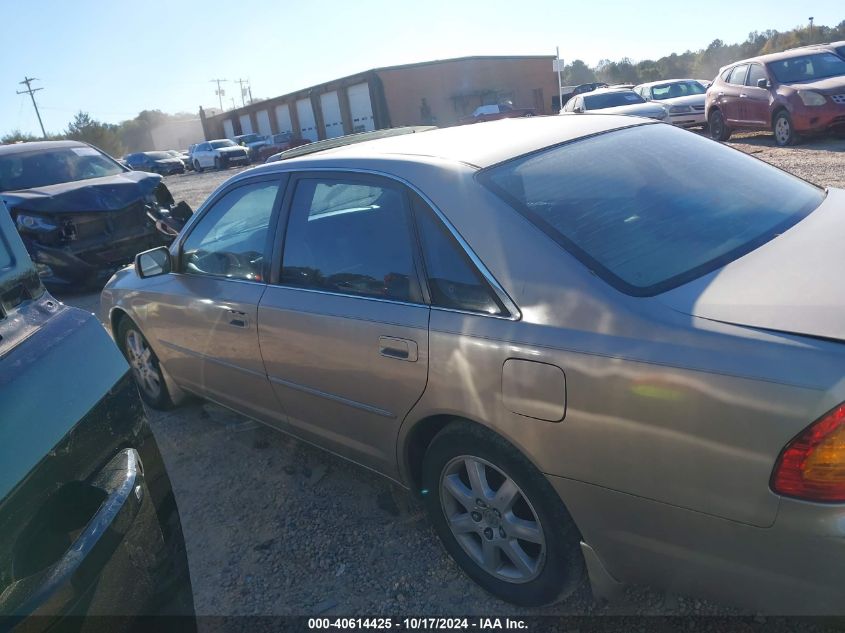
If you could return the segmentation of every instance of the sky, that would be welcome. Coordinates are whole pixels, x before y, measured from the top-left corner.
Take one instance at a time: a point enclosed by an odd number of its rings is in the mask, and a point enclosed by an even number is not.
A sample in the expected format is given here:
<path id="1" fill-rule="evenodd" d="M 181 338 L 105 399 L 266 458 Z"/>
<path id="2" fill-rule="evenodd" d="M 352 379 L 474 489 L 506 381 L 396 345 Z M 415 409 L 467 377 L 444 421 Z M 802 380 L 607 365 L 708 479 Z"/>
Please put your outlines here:
<path id="1" fill-rule="evenodd" d="M 592 65 L 604 58 L 655 59 L 671 53 L 702 49 L 717 38 L 729 43 L 744 41 L 751 30 L 787 30 L 807 23 L 811 14 L 818 24 L 834 25 L 845 19 L 843 0 L 812 0 L 806 3 L 783 0 L 712 0 L 695 4 L 639 1 L 491 0 L 299 0 L 145 0 L 133 3 L 98 0 L 0 0 L 0 23 L 3 27 L 3 51 L 0 57 L 0 135 L 15 129 L 38 134 L 38 125 L 29 96 L 15 94 L 24 75 L 40 79 L 32 85 L 43 89 L 35 94 L 48 132 L 61 132 L 77 110 L 87 111 L 96 119 L 113 123 L 132 118 L 143 109 L 196 112 L 199 106 L 218 106 L 213 79 L 249 79 L 254 98 L 268 98 L 376 67 L 470 55 L 554 54 L 556 45 L 565 61 L 579 58 Z M 240 97 L 237 83 L 225 83 L 227 108 Z"/>

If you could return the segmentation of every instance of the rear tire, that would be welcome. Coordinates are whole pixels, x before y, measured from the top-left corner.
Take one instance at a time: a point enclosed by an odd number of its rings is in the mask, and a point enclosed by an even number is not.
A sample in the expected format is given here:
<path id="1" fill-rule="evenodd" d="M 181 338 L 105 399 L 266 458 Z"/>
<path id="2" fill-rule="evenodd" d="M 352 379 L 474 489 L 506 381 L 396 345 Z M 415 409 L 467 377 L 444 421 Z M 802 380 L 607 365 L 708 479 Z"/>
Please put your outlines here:
<path id="1" fill-rule="evenodd" d="M 777 146 L 782 147 L 790 146 L 798 143 L 799 137 L 795 130 L 789 114 L 786 110 L 780 110 L 775 116 L 772 127 L 775 142 Z"/>
<path id="2" fill-rule="evenodd" d="M 162 374 L 158 359 L 138 327 L 130 318 L 125 317 L 120 320 L 117 331 L 117 339 L 120 348 L 129 363 L 142 399 L 152 408 L 160 410 L 167 410 L 173 408 L 174 404 L 171 398 Z"/>
<path id="3" fill-rule="evenodd" d="M 708 126 L 710 135 L 712 139 L 721 142 L 727 141 L 730 137 L 732 132 L 725 122 L 724 117 L 720 110 L 713 110 L 708 117 Z"/>
<path id="4" fill-rule="evenodd" d="M 537 606 L 551 604 L 566 598 L 578 588 L 586 574 L 580 547 L 580 535 L 566 508 L 546 478 L 516 449 L 502 438 L 476 425 L 458 420 L 443 429 L 431 442 L 423 461 L 424 502 L 430 519 L 445 548 L 466 574 L 494 596 L 520 606 Z"/>

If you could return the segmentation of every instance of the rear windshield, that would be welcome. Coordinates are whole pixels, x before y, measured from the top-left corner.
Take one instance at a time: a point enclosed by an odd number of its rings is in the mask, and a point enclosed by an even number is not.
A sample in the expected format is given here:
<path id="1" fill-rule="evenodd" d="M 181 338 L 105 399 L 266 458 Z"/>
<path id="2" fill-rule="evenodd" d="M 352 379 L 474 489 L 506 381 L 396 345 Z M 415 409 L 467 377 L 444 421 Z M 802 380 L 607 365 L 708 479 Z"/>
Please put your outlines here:
<path id="1" fill-rule="evenodd" d="M 124 169 L 119 164 L 92 147 L 81 146 L 0 154 L 0 191 L 7 191 L 27 189 L 124 173 Z"/>
<path id="2" fill-rule="evenodd" d="M 618 92 L 610 92 L 592 95 L 584 95 L 584 102 L 587 110 L 592 110 L 640 103 L 644 103 L 644 99 L 639 95 L 632 91 L 622 91 Z"/>
<path id="3" fill-rule="evenodd" d="M 810 81 L 831 77 L 845 75 L 845 60 L 832 53 L 820 53 L 770 62 L 767 65 L 776 78 L 781 83 L 792 83 Z"/>
<path id="4" fill-rule="evenodd" d="M 549 148 L 481 171 L 480 180 L 615 288 L 634 296 L 649 296 L 664 292 L 722 266 L 756 248 L 808 215 L 824 199 L 824 191 L 761 161 L 697 135 L 661 123 L 627 128 Z"/>

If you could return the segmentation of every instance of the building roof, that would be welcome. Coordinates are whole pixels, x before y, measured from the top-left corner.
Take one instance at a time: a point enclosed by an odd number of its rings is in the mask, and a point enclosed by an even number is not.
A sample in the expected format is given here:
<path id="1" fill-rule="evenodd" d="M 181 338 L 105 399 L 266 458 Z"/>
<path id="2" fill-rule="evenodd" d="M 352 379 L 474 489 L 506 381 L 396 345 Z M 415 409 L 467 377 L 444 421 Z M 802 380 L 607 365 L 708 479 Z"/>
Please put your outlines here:
<path id="1" fill-rule="evenodd" d="M 368 141 L 325 150 L 313 154 L 267 165 L 284 166 L 288 165 L 322 167 L 330 166 L 339 160 L 418 156 L 432 157 L 482 168 L 553 145 L 612 130 L 635 125 L 654 123 L 642 118 L 618 115 L 594 114 L 577 114 L 513 118 L 439 129 Z"/>
<path id="2" fill-rule="evenodd" d="M 26 152 L 41 150 L 53 149 L 63 147 L 73 147 L 88 146 L 85 143 L 71 140 L 62 140 L 58 141 L 35 141 L 0 145 L 0 153 L 5 154 L 21 153 Z"/>

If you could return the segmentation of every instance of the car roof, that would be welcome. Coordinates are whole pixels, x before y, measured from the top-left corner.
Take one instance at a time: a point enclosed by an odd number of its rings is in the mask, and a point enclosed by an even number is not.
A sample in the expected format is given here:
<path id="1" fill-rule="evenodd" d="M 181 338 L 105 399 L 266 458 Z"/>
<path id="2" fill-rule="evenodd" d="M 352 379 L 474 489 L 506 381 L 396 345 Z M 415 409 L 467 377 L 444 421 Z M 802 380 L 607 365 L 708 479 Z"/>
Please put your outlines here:
<path id="1" fill-rule="evenodd" d="M 636 87 L 650 87 L 658 85 L 664 85 L 673 83 L 686 82 L 694 82 L 698 83 L 699 80 L 688 78 L 674 78 L 670 79 L 648 82 L 642 83 L 637 85 Z"/>
<path id="2" fill-rule="evenodd" d="M 766 63 L 805 56 L 809 54 L 819 54 L 829 52 L 826 48 L 821 48 L 817 45 L 812 45 L 807 47 L 795 48 L 780 52 L 757 56 L 733 62 L 724 66 L 720 69 L 719 74 L 727 68 L 735 66 L 740 64 L 756 62 L 761 63 Z"/>
<path id="3" fill-rule="evenodd" d="M 652 122 L 619 115 L 565 115 L 556 115 L 506 119 L 453 127 L 366 141 L 334 148 L 257 167 L 256 170 L 274 170 L 290 166 L 301 166 L 326 167 L 343 160 L 426 157 L 461 163 L 479 168 L 483 168 L 554 145 L 613 130 Z"/>
<path id="4" fill-rule="evenodd" d="M 53 149 L 65 147 L 89 147 L 86 143 L 70 140 L 64 140 L 62 141 L 37 141 L 0 145 L 0 153 L 5 154 L 10 154 Z"/>

